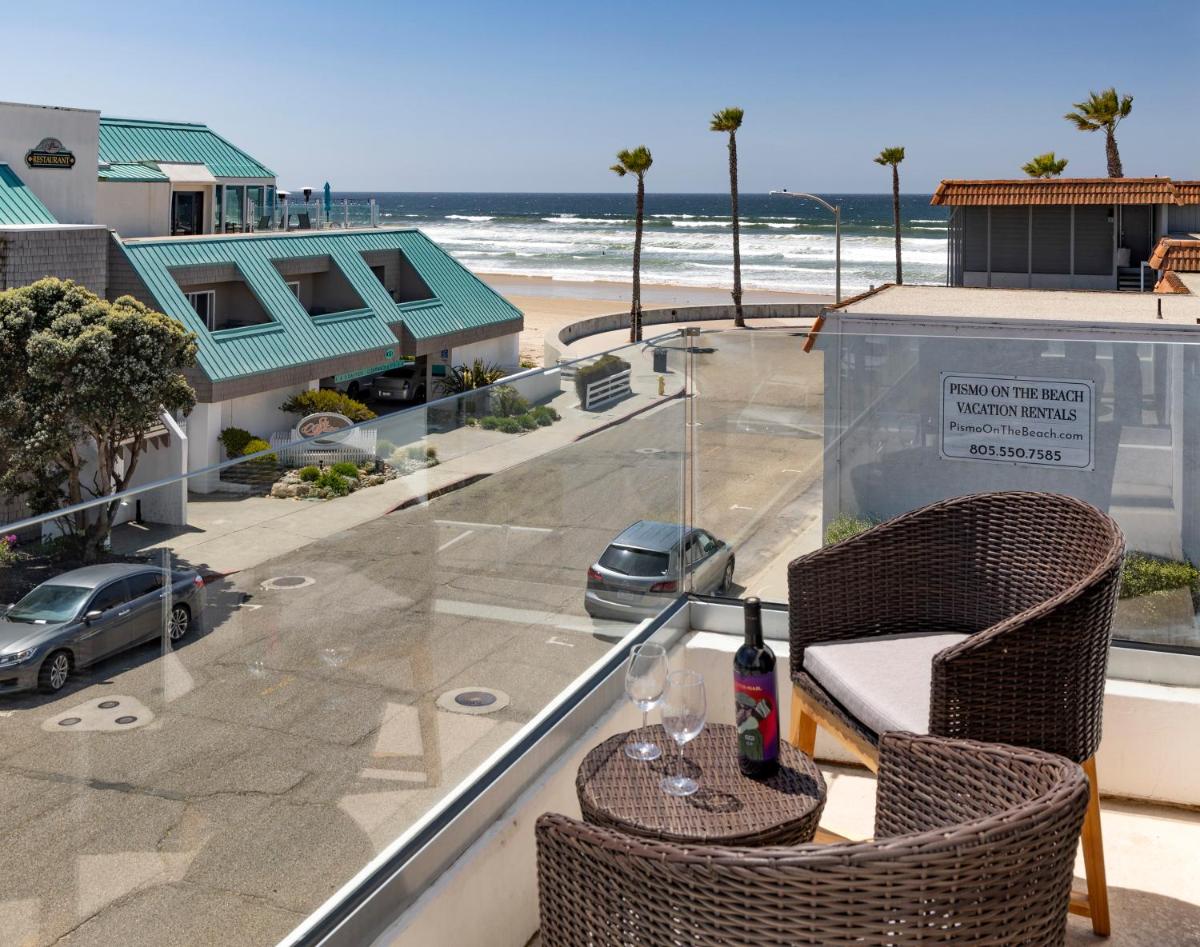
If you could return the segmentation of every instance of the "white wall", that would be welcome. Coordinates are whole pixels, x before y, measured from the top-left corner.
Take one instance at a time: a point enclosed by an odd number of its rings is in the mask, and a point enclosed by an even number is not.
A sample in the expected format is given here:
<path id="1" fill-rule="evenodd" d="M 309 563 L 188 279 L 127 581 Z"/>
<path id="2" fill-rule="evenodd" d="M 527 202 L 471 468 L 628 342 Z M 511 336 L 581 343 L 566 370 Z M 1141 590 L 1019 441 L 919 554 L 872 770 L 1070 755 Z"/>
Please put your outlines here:
<path id="1" fill-rule="evenodd" d="M 156 182 L 99 181 L 97 187 L 96 219 L 126 238 L 170 235 L 170 183 L 166 181 Z"/>
<path id="2" fill-rule="evenodd" d="M 320 383 L 316 379 L 306 383 L 281 388 L 233 399 L 222 403 L 220 428 L 237 427 L 250 431 L 254 436 L 267 440 L 273 432 L 288 431 L 300 419 L 296 416 L 280 411 L 278 407 L 294 394 L 307 390 L 316 389 Z"/>
<path id="3" fill-rule="evenodd" d="M 0 103 L 0 162 L 7 163 L 43 202 L 60 223 L 96 223 L 99 111 L 8 103 Z M 57 138 L 75 156 L 76 162 L 73 168 L 28 168 L 25 162 L 25 154 L 47 137 Z"/>
<path id="4" fill-rule="evenodd" d="M 519 333 L 511 333 L 506 335 L 457 347 L 451 350 L 449 362 L 452 365 L 470 364 L 476 359 L 480 359 L 489 364 L 493 363 L 508 371 L 513 371 L 519 367 Z M 430 355 L 430 362 L 434 361 L 436 356 Z"/>

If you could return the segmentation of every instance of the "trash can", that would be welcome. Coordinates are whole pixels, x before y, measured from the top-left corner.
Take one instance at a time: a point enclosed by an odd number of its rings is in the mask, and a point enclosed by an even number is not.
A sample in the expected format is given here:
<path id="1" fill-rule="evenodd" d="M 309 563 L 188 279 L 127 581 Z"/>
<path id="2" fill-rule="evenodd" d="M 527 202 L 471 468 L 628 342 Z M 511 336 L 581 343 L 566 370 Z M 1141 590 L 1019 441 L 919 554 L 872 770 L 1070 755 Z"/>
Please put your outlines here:
<path id="1" fill-rule="evenodd" d="M 665 373 L 667 370 L 667 350 L 664 348 L 656 347 L 653 351 L 653 371 L 657 373 Z"/>

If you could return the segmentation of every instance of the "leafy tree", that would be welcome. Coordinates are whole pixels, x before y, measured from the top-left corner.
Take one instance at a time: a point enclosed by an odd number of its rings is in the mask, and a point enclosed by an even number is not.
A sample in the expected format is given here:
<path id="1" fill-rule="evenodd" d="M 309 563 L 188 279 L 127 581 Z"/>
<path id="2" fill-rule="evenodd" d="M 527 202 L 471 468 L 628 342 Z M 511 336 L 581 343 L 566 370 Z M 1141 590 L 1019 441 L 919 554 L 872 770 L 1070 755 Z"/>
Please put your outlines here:
<path id="1" fill-rule="evenodd" d="M 895 241 L 896 271 L 896 285 L 903 285 L 901 254 L 901 237 L 900 192 L 898 166 L 905 158 L 905 149 L 901 146 L 884 148 L 873 161 L 882 166 L 891 166 L 892 172 L 893 210 Z"/>
<path id="2" fill-rule="evenodd" d="M 1123 169 L 1115 136 L 1116 125 L 1131 112 L 1133 96 L 1118 96 L 1114 86 L 1101 92 L 1090 92 L 1087 101 L 1073 104 L 1077 111 L 1067 113 L 1064 118 L 1074 124 L 1078 130 L 1092 132 L 1103 130 L 1105 134 L 1107 169 L 1109 178 L 1123 178 Z"/>
<path id="3" fill-rule="evenodd" d="M 1022 166 L 1022 170 L 1029 176 L 1033 178 L 1054 178 L 1060 176 L 1068 164 L 1068 159 L 1057 159 L 1055 153 L 1051 151 L 1037 156 Z"/>
<path id="4" fill-rule="evenodd" d="M 279 407 L 281 411 L 302 416 L 317 413 L 334 413 L 343 415 L 353 422 L 357 423 L 374 419 L 378 416 L 364 404 L 340 392 L 330 389 L 306 390 L 293 395 Z"/>
<path id="5" fill-rule="evenodd" d="M 646 146 L 642 145 L 632 149 L 623 149 L 617 153 L 617 162 L 609 168 L 620 177 L 633 173 L 637 179 L 635 240 L 633 258 L 633 276 L 631 308 L 630 342 L 638 342 L 642 340 L 642 315 L 640 291 L 640 265 L 641 249 L 644 225 L 644 200 L 645 194 L 644 179 L 653 162 L 650 150 Z"/>
<path id="6" fill-rule="evenodd" d="M 195 363 L 195 338 L 178 322 L 127 296 L 110 303 L 72 282 L 49 278 L 0 294 L 0 375 L 7 380 L 0 398 L 0 455 L 8 458 L 0 488 L 11 495 L 25 494 L 37 513 L 119 493 L 129 487 L 145 448 L 147 433 L 159 424 L 161 412 L 189 412 L 196 400 L 181 371 Z M 115 499 L 59 519 L 76 550 L 86 560 L 94 560 L 108 538 L 120 504 Z"/>
<path id="7" fill-rule="evenodd" d="M 504 376 L 504 370 L 497 365 L 485 363 L 482 359 L 475 359 L 471 365 L 463 364 L 449 369 L 445 378 L 439 381 L 438 385 L 441 392 L 446 395 L 457 395 L 489 386 Z"/>
<path id="8" fill-rule="evenodd" d="M 735 325 L 743 328 L 745 324 L 742 302 L 738 192 L 736 132 L 741 127 L 744 116 L 744 110 L 737 107 L 729 107 L 713 114 L 710 125 L 711 131 L 728 133 L 729 168 L 730 182 L 733 247 L 733 285 L 732 296 L 735 308 Z"/>

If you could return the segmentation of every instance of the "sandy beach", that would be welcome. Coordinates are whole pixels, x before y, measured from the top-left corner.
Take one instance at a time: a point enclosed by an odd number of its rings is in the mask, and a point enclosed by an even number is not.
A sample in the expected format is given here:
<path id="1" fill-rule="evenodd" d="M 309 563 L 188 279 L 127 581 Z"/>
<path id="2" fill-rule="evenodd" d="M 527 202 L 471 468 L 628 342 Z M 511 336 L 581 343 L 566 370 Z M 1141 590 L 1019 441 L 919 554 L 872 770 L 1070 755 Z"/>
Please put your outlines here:
<path id="1" fill-rule="evenodd" d="M 480 278 L 524 312 L 525 326 L 521 336 L 520 352 L 522 361 L 541 366 L 543 358 L 543 341 L 546 334 L 556 332 L 563 326 L 583 318 L 628 310 L 631 291 L 631 283 L 574 281 L 506 274 L 479 273 Z M 643 307 L 732 304 L 728 289 L 671 285 L 642 285 Z M 823 295 L 747 290 L 743 295 L 744 304 L 832 302 L 832 297 Z"/>

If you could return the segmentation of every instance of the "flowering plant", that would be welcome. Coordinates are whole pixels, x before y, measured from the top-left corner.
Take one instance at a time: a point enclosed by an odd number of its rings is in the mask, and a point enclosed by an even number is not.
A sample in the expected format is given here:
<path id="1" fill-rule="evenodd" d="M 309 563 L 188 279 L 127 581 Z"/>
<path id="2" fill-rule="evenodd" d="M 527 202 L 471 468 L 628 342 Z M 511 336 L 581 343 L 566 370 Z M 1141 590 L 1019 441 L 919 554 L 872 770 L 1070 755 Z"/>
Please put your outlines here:
<path id="1" fill-rule="evenodd" d="M 14 533 L 0 537 L 0 565 L 7 565 L 15 561 L 19 557 L 15 548 L 18 542 L 18 538 Z"/>

